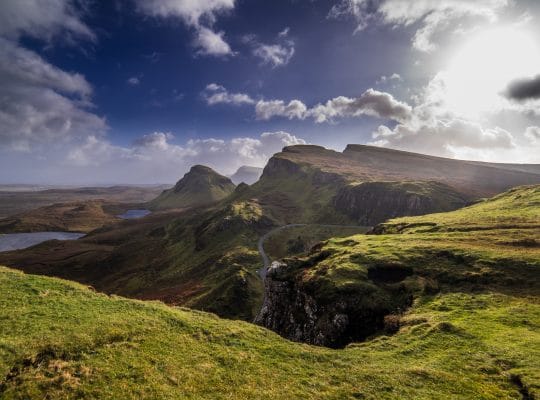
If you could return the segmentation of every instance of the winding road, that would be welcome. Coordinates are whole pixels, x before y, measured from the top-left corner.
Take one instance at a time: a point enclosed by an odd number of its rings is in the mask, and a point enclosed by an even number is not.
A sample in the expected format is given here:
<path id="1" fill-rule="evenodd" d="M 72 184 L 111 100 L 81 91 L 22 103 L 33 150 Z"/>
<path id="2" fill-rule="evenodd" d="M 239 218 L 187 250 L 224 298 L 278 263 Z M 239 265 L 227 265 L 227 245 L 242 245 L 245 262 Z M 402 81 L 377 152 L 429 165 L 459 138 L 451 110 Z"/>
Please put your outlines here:
<path id="1" fill-rule="evenodd" d="M 352 225 L 343 225 L 321 224 L 290 224 L 286 225 L 280 226 L 272 230 L 261 236 L 258 242 L 258 250 L 263 262 L 263 267 L 258 270 L 258 274 L 264 283 L 266 276 L 268 268 L 272 262 L 269 257 L 266 253 L 264 249 L 264 242 L 271 236 L 276 233 L 286 229 L 298 227 L 313 226 L 327 228 L 369 228 L 364 226 Z"/>

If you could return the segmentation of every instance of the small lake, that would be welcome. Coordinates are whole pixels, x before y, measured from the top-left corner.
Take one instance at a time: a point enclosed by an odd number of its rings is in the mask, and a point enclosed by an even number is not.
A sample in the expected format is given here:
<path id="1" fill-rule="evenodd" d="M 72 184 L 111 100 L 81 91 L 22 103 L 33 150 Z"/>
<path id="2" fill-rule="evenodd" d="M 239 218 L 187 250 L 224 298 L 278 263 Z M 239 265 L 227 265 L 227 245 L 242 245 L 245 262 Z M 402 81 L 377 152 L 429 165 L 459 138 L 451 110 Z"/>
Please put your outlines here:
<path id="1" fill-rule="evenodd" d="M 22 249 L 33 246 L 48 240 L 75 240 L 85 236 L 85 234 L 68 232 L 34 232 L 30 233 L 0 234 L 0 252 Z"/>
<path id="2" fill-rule="evenodd" d="M 125 214 L 117 215 L 117 217 L 124 219 L 134 219 L 141 218 L 151 213 L 151 211 L 144 209 L 135 209 L 133 210 L 129 210 L 124 213 Z"/>

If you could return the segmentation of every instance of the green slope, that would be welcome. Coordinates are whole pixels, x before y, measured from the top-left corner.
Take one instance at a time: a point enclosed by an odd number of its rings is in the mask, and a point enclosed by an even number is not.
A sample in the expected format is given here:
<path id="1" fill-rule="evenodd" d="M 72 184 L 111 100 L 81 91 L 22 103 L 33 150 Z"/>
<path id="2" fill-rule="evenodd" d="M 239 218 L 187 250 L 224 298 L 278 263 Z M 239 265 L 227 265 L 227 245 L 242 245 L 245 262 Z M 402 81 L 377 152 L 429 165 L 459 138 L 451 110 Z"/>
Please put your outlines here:
<path id="1" fill-rule="evenodd" d="M 148 207 L 153 210 L 161 210 L 179 208 L 184 208 L 211 204 L 223 199 L 230 195 L 234 191 L 235 186 L 230 179 L 219 174 L 210 168 L 202 165 L 194 165 L 173 188 L 164 191 L 155 199 L 148 203 Z"/>
<path id="2" fill-rule="evenodd" d="M 289 342 L 270 332 L 247 323 L 219 319 L 209 314 L 97 294 L 80 285 L 50 278 L 27 275 L 0 267 L 0 321 L 0 399 L 52 398 L 59 399 L 89 398 L 102 399 L 305 399 L 424 399 L 443 398 L 466 399 L 519 399 L 525 390 L 530 397 L 540 395 L 540 375 L 538 370 L 540 305 L 536 299 L 498 294 L 449 294 L 430 297 L 417 304 L 403 319 L 401 331 L 393 336 L 381 336 L 371 341 L 341 350 L 330 350 Z"/>

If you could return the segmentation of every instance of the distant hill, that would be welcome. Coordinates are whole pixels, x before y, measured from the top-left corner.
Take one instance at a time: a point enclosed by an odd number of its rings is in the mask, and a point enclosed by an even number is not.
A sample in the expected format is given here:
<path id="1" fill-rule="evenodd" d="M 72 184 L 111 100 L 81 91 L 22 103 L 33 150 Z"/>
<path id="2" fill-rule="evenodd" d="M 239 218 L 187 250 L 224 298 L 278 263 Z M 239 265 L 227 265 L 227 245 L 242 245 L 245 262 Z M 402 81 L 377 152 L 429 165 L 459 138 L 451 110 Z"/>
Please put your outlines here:
<path id="1" fill-rule="evenodd" d="M 234 192 L 235 186 L 233 182 L 228 178 L 219 174 L 210 168 L 202 165 L 195 165 L 176 184 L 173 188 L 164 191 L 156 198 L 149 202 L 149 208 L 153 210 L 159 210 L 192 207 L 211 204 L 216 202 L 225 198 Z"/>
<path id="2" fill-rule="evenodd" d="M 395 216 L 418 215 L 441 211 L 451 211 L 482 197 L 491 196 L 518 185 L 540 183 L 540 165 L 482 163 L 450 159 L 363 145 L 349 145 L 343 153 L 312 145 L 299 145 L 284 148 L 282 152 L 275 154 L 268 162 L 259 181 L 243 192 L 239 197 L 244 200 L 255 199 L 279 224 L 297 222 L 323 222 L 334 223 L 343 222 L 373 225 Z"/>
<path id="3" fill-rule="evenodd" d="M 243 182 L 249 185 L 255 183 L 259 179 L 263 172 L 263 168 L 256 167 L 250 166 L 242 166 L 230 177 L 233 183 L 237 185 Z"/>
<path id="4" fill-rule="evenodd" d="M 58 203 L 79 202 L 89 200 L 103 200 L 114 203 L 143 203 L 152 200 L 164 190 L 170 187 L 170 185 L 155 185 L 96 187 L 86 187 L 58 188 L 42 190 L 37 190 L 35 186 L 26 185 L 4 185 L 0 191 L 0 218 L 17 214 L 26 211 Z"/>
<path id="5" fill-rule="evenodd" d="M 4 219 L 0 219 L 0 233 L 33 232 L 51 231 L 88 232 L 114 222 L 119 221 L 114 212 L 120 207 L 118 204 L 109 204 L 101 200 L 91 200 L 85 201 L 55 204 L 24 212 Z"/>

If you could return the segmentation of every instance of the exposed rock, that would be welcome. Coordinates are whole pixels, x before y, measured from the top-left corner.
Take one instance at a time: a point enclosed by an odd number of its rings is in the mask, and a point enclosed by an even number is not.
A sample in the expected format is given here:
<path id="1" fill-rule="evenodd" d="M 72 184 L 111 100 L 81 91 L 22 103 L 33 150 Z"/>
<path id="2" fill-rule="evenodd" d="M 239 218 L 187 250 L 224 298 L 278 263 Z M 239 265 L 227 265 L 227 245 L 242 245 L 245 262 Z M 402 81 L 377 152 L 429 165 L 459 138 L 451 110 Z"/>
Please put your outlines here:
<path id="1" fill-rule="evenodd" d="M 255 319 L 256 323 L 274 331 L 291 340 L 322 346 L 337 348 L 342 347 L 353 341 L 360 341 L 384 328 L 386 316 L 399 309 L 408 307 L 412 301 L 412 296 L 404 291 L 402 286 L 381 287 L 371 283 L 366 284 L 362 291 L 357 293 L 338 293 L 331 299 L 326 298 L 300 279 L 301 273 L 295 274 L 288 265 L 280 262 L 273 262 L 268 270 L 265 282 L 265 299 L 259 314 Z M 314 260 L 308 260 L 303 266 L 310 264 Z"/>
<path id="2" fill-rule="evenodd" d="M 334 205 L 338 210 L 355 219 L 359 225 L 374 225 L 394 217 L 420 215 L 437 212 L 451 211 L 466 205 L 468 200 L 462 195 L 447 185 L 436 182 L 367 182 L 356 185 L 348 185 L 339 190 L 334 200 Z"/>

